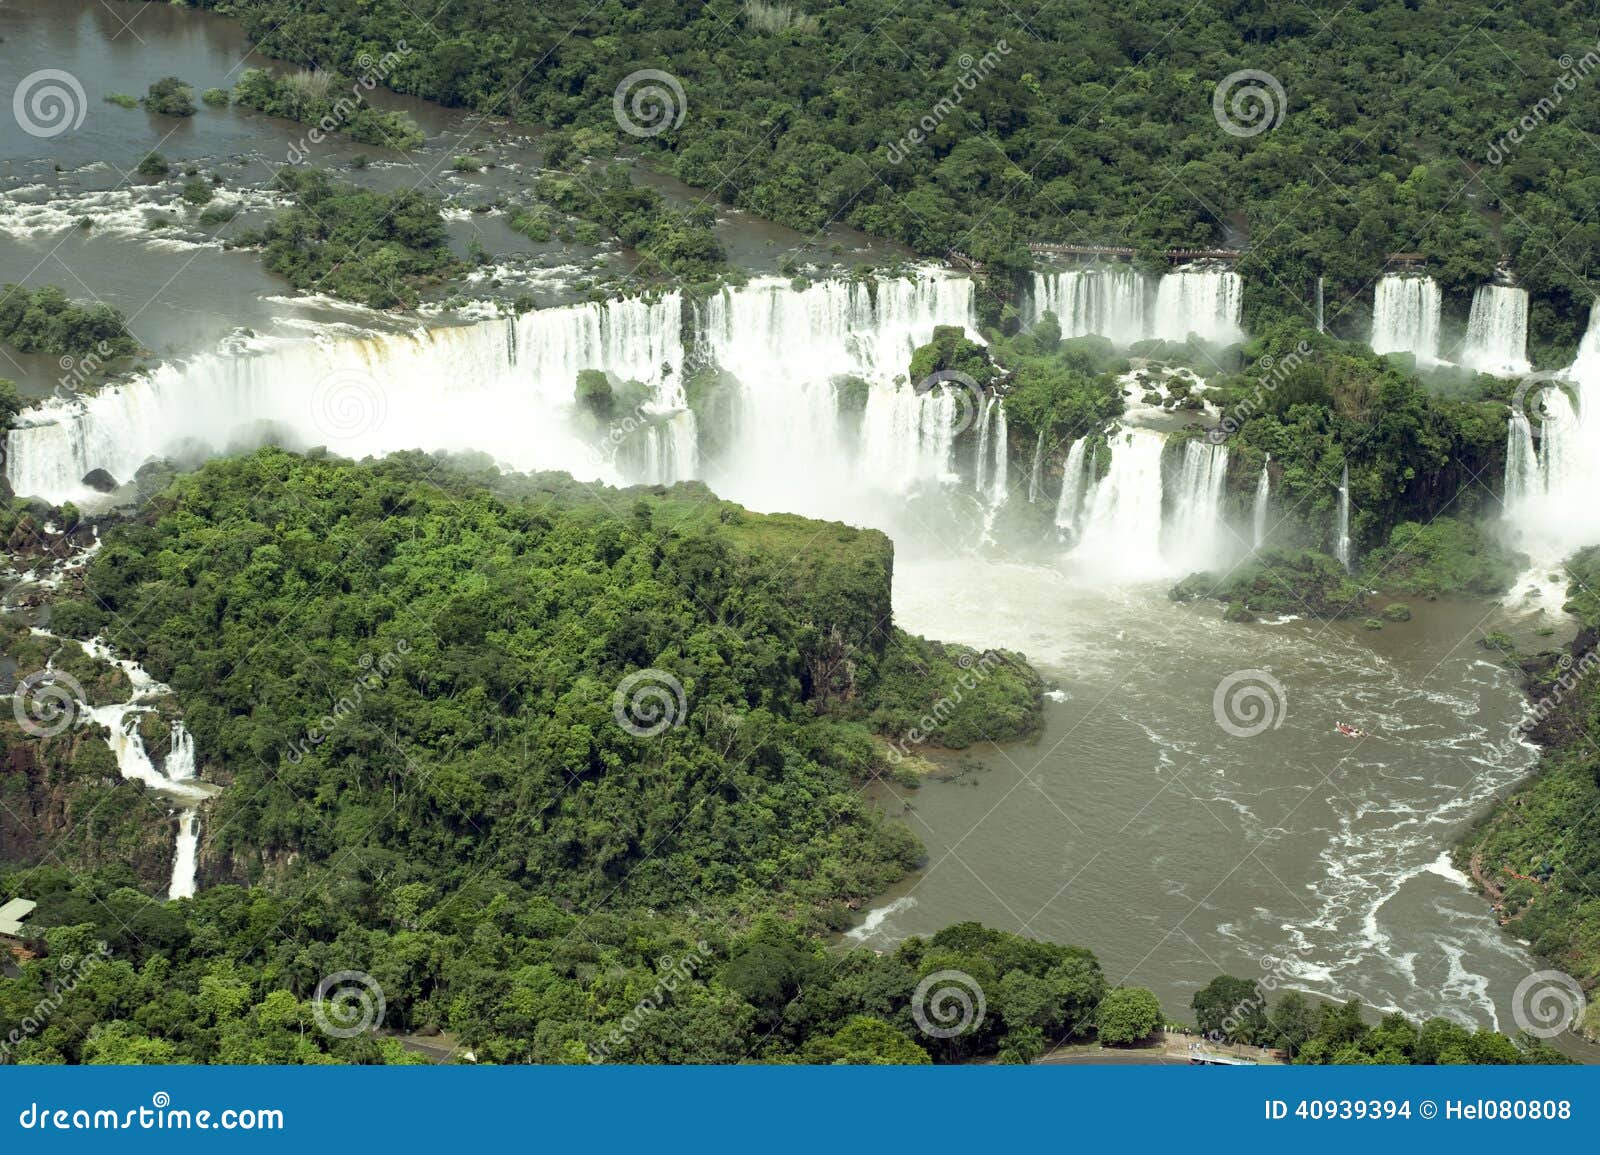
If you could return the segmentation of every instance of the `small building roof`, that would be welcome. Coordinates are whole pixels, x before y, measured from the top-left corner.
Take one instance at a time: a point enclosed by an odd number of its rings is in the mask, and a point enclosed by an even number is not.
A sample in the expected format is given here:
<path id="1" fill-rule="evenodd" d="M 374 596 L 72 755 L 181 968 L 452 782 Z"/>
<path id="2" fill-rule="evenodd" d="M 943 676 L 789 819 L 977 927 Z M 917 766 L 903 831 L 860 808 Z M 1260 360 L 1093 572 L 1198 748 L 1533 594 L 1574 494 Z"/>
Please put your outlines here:
<path id="1" fill-rule="evenodd" d="M 17 898 L 0 906 L 0 934 L 19 938 L 22 934 L 21 922 L 36 909 L 37 904 L 31 900 Z"/>

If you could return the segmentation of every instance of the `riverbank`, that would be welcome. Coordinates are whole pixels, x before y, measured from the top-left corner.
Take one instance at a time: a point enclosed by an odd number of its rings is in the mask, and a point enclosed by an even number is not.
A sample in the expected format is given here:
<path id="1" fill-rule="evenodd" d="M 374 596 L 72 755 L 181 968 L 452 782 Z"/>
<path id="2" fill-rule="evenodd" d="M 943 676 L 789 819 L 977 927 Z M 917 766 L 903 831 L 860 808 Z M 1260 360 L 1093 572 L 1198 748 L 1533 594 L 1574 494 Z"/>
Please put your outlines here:
<path id="1" fill-rule="evenodd" d="M 1597 650 L 1600 622 L 1594 590 L 1600 587 L 1600 554 L 1591 549 L 1578 554 L 1568 565 L 1568 611 L 1578 619 L 1579 634 L 1564 648 L 1521 658 L 1528 704 L 1518 730 L 1542 752 L 1531 774 L 1487 812 L 1454 848 L 1455 862 L 1467 872 L 1504 927 L 1559 970 L 1544 972 L 1539 1009 L 1545 1015 L 1581 1016 L 1585 1037 L 1600 1041 L 1600 925 L 1600 835 L 1594 826 L 1600 803 L 1594 706 L 1600 699 Z"/>

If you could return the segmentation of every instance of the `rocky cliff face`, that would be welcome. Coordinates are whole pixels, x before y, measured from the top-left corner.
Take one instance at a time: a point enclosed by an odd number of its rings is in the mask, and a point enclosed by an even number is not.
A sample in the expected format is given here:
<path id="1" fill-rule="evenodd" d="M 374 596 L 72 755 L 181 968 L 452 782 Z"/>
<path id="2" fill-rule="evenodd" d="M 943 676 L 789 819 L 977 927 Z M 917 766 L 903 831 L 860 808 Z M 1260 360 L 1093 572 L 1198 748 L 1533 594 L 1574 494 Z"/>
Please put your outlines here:
<path id="1" fill-rule="evenodd" d="M 50 865 L 77 871 L 121 866 L 130 870 L 138 886 L 150 894 L 164 894 L 170 877 L 177 819 L 168 802 L 136 782 L 121 780 L 106 741 L 91 727 L 81 726 L 50 738 L 34 738 L 8 719 L 0 723 L 0 860 L 26 866 Z"/>

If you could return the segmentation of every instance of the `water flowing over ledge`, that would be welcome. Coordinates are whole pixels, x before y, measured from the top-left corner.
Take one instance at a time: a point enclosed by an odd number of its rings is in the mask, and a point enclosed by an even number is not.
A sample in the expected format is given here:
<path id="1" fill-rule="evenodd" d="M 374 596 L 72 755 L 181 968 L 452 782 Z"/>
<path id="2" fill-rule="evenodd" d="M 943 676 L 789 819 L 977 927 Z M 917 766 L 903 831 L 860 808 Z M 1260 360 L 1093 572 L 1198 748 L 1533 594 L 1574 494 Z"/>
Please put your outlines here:
<path id="1" fill-rule="evenodd" d="M 1192 334 L 1215 344 L 1226 345 L 1242 341 L 1242 280 L 1231 270 L 1196 267 L 1180 269 L 1161 277 L 1154 285 L 1143 275 L 1123 265 L 1034 273 L 1032 293 L 1024 307 L 1030 323 L 1049 311 L 1057 317 L 1064 337 L 1102 335 L 1120 347 L 1151 338 L 1182 342 Z"/>

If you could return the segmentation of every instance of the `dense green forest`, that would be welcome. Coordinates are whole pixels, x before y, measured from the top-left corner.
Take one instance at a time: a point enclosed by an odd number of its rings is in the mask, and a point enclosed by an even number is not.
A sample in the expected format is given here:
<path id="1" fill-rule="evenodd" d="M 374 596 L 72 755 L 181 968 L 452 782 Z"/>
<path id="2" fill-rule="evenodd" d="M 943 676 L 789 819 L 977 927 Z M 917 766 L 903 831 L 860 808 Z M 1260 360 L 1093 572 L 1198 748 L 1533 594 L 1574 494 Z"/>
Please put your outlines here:
<path id="1" fill-rule="evenodd" d="M 936 255 L 960 247 L 1004 272 L 1028 265 L 1027 240 L 1132 245 L 1142 250 L 1244 243 L 1251 323 L 1305 313 L 1310 282 L 1325 275 L 1333 303 L 1356 297 L 1394 251 L 1425 251 L 1448 292 L 1461 296 L 1489 278 L 1503 252 L 1535 296 L 1534 346 L 1572 345 L 1588 309 L 1600 231 L 1589 210 L 1600 194 L 1600 165 L 1587 135 L 1600 127 L 1589 7 L 1576 1 L 1512 6 L 1454 0 L 1372 0 L 1327 13 L 1251 0 L 1195 5 L 1173 0 L 1046 5 L 1022 18 L 1006 6 L 933 0 L 807 1 L 784 7 L 727 0 L 671 5 L 463 0 L 432 14 L 393 0 L 196 0 L 238 18 L 269 55 L 350 74 L 403 39 L 413 49 L 384 81 L 396 90 L 546 125 L 605 133 L 622 146 L 660 149 L 677 176 L 727 202 L 808 231 L 838 219 Z M 623 80 L 646 68 L 668 71 L 683 90 L 643 137 L 619 129 L 612 101 Z M 1269 72 L 1280 87 L 1253 136 L 1224 132 L 1213 107 L 1220 83 L 1242 69 Z M 929 118 L 925 141 L 898 147 Z"/>
<path id="2" fill-rule="evenodd" d="M 242 232 L 229 243 L 263 248 L 265 267 L 286 277 L 296 288 L 324 292 L 379 308 L 417 305 L 421 288 L 447 278 L 463 266 L 451 253 L 438 199 L 414 190 L 383 194 L 338 183 L 323 169 L 286 166 L 278 170 L 273 183 L 294 198 L 296 205 L 274 216 L 262 229 Z"/>
<path id="3" fill-rule="evenodd" d="M 77 358 L 93 354 L 99 363 L 107 363 L 130 355 L 138 349 L 121 313 L 106 303 L 81 304 L 70 300 L 60 288 L 49 284 L 33 289 L 9 283 L 0 288 L 0 340 L 22 353 L 43 353 Z"/>

